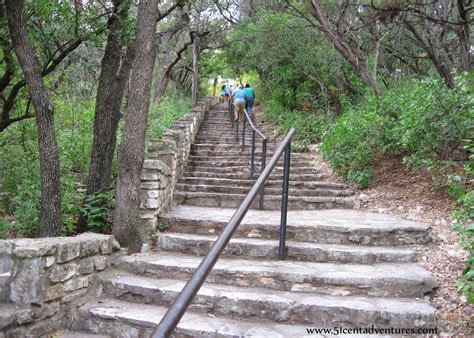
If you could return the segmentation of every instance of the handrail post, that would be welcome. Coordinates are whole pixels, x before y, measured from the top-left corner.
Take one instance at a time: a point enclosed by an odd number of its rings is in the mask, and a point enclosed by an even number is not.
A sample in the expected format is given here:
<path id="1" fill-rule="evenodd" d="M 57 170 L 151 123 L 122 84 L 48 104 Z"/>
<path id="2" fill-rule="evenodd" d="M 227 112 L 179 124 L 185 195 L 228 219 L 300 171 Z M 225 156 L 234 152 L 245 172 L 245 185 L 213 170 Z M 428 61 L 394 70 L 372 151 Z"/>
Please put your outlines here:
<path id="1" fill-rule="evenodd" d="M 255 153 L 255 141 L 256 133 L 254 129 L 252 132 L 252 140 L 251 157 L 251 178 L 252 180 L 254 175 L 254 171 Z"/>
<path id="2" fill-rule="evenodd" d="M 246 123 L 246 118 L 244 114 L 243 126 L 242 137 L 242 151 L 246 150 L 245 149 L 245 139 Z"/>
<path id="3" fill-rule="evenodd" d="M 287 145 L 285 149 L 284 164 L 284 168 L 282 189 L 281 212 L 280 231 L 279 254 L 279 260 L 285 260 L 286 256 L 286 247 L 285 243 L 286 239 L 287 214 L 288 204 L 289 177 L 290 164 L 291 150 L 291 140 Z"/>
<path id="4" fill-rule="evenodd" d="M 261 172 L 262 174 L 264 170 L 266 165 L 266 157 L 267 141 L 268 140 L 264 139 L 262 145 L 262 157 L 261 168 Z M 264 204 L 264 187 L 263 185 L 260 191 L 259 204 L 259 209 L 262 210 L 263 210 Z"/>
<path id="5" fill-rule="evenodd" d="M 236 142 L 238 142 L 239 134 L 239 121 L 237 118 L 236 125 Z"/>

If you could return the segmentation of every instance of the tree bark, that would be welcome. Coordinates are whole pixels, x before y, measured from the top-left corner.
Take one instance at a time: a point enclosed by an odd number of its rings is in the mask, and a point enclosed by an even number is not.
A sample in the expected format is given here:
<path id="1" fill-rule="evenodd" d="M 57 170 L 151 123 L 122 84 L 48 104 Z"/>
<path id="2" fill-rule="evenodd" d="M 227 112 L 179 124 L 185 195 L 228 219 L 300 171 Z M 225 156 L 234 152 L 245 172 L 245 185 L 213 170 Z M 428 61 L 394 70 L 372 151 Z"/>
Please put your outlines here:
<path id="1" fill-rule="evenodd" d="M 379 95 L 380 93 L 379 88 L 367 69 L 364 64 L 364 60 L 354 52 L 350 46 L 345 42 L 341 35 L 343 34 L 343 29 L 341 29 L 343 12 L 339 20 L 337 29 L 333 30 L 329 27 L 329 22 L 324 13 L 322 12 L 319 1 L 315 0 L 311 0 L 310 3 L 313 9 L 312 14 L 314 18 L 318 21 L 321 26 L 320 29 L 324 32 L 331 43 L 338 52 L 350 63 L 353 68 L 367 85 L 371 88 L 375 95 Z M 345 6 L 343 10 L 345 12 Z"/>
<path id="2" fill-rule="evenodd" d="M 118 125 L 121 117 L 121 106 L 134 55 L 134 45 L 129 46 L 125 54 L 124 49 L 124 42 L 120 32 L 123 28 L 122 22 L 126 18 L 129 7 L 126 0 L 113 0 L 114 9 L 113 14 L 109 21 L 109 31 L 105 51 L 102 60 L 96 99 L 93 140 L 90 168 L 87 189 L 87 196 L 108 191 L 110 187 L 112 166 L 115 151 Z M 87 230 L 87 221 L 81 214 L 77 226 L 77 232 L 83 232 Z"/>
<path id="3" fill-rule="evenodd" d="M 192 32 L 190 32 L 191 40 L 183 45 L 181 49 L 177 51 L 176 57 L 172 60 L 166 60 L 170 62 L 165 66 L 165 70 L 161 76 L 155 95 L 155 101 L 159 102 L 164 95 L 166 91 L 167 86 L 171 77 L 171 72 L 173 68 L 182 58 L 183 53 L 187 50 L 188 46 L 192 44 L 194 40 L 194 36 Z"/>
<path id="4" fill-rule="evenodd" d="M 443 79 L 445 83 L 448 88 L 453 89 L 454 87 L 454 81 L 452 76 L 450 72 L 442 61 L 437 49 L 434 45 L 434 41 L 430 39 L 424 39 L 413 25 L 412 23 L 407 20 L 404 20 L 404 23 L 409 30 L 412 34 L 415 39 L 421 44 L 421 48 L 425 51 L 435 67 L 439 74 Z"/>
<path id="5" fill-rule="evenodd" d="M 471 69 L 470 58 L 470 46 L 469 17 L 469 11 L 468 7 L 472 1 L 468 1 L 468 5 L 465 5 L 464 0 L 457 0 L 457 6 L 460 19 L 461 25 L 458 32 L 459 44 L 460 62 L 461 70 L 468 73 Z"/>
<path id="6" fill-rule="evenodd" d="M 141 0 L 138 7 L 137 22 L 136 55 L 132 69 L 129 94 L 123 134 L 119 155 L 119 167 L 117 187 L 116 206 L 114 217 L 113 233 L 122 246 L 128 247 L 130 251 L 137 252 L 141 249 L 142 237 L 139 231 L 139 210 L 140 198 L 139 194 L 140 180 L 144 159 L 146 133 L 152 78 L 156 55 L 156 27 L 159 14 L 157 2 L 153 0 Z"/>
<path id="7" fill-rule="evenodd" d="M 42 79 L 41 70 L 38 60 L 28 38 L 24 13 L 24 0 L 6 0 L 6 8 L 8 25 L 13 45 L 29 91 L 36 115 L 40 160 L 41 182 L 41 192 L 40 213 L 39 236 L 43 237 L 56 236 L 60 234 L 61 226 L 61 206 L 60 173 L 59 157 L 54 125 L 54 109 L 47 90 Z"/>
<path id="8" fill-rule="evenodd" d="M 194 39 L 192 51 L 192 70 L 193 68 L 192 77 L 192 105 L 193 107 L 197 105 L 199 92 L 198 74 L 199 70 L 198 60 L 199 48 L 199 37 L 195 34 Z"/>
<path id="9" fill-rule="evenodd" d="M 218 82 L 218 78 L 216 75 L 213 80 L 213 92 L 212 96 L 216 96 L 216 91 Z"/>

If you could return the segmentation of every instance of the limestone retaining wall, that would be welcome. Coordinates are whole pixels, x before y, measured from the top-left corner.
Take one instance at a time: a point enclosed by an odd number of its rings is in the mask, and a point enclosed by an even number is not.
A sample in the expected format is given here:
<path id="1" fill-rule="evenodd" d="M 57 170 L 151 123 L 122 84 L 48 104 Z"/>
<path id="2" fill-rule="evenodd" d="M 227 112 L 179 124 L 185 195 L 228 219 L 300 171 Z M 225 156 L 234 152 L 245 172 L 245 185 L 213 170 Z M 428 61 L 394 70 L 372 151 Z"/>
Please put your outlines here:
<path id="1" fill-rule="evenodd" d="M 171 206 L 173 201 L 173 196 L 176 184 L 178 179 L 184 170 L 191 146 L 207 111 L 218 102 L 218 98 L 206 98 L 204 102 L 200 102 L 197 106 L 193 108 L 182 118 L 178 122 L 174 123 L 170 129 L 164 132 L 162 140 L 151 140 L 148 145 L 148 158 L 145 160 L 142 175 L 142 181 L 140 191 L 140 207 L 141 227 L 140 231 L 145 239 L 150 231 L 156 228 L 158 214 L 163 210 Z"/>
<path id="2" fill-rule="evenodd" d="M 30 239 L 0 240 L 0 337 L 24 337 L 29 336 L 36 337 L 52 332 L 56 329 L 67 327 L 72 321 L 80 299 L 93 291 L 95 284 L 97 273 L 108 269 L 117 255 L 121 254 L 119 244 L 113 236 L 90 233 L 86 233 L 73 237 L 59 237 Z"/>

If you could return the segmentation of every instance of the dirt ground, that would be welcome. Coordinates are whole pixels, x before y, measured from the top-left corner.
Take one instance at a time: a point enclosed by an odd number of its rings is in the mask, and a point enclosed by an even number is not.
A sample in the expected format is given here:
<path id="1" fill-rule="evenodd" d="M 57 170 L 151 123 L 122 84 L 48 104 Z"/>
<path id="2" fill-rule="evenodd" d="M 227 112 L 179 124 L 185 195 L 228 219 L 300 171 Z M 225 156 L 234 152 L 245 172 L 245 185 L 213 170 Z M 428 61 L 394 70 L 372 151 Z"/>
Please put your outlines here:
<path id="1" fill-rule="evenodd" d="M 368 189 L 363 190 L 351 185 L 361 199 L 361 211 L 384 213 L 393 215 L 401 218 L 426 224 L 431 227 L 432 242 L 422 252 L 419 263 L 433 274 L 438 281 L 439 287 L 432 296 L 432 302 L 437 310 L 437 324 L 439 336 L 448 337 L 474 337 L 474 320 L 473 305 L 466 302 L 466 298 L 458 292 L 454 282 L 462 279 L 461 271 L 465 265 L 467 254 L 458 244 L 459 238 L 452 226 L 453 222 L 451 215 L 455 208 L 453 200 L 449 197 L 445 188 L 435 189 L 433 185 L 433 177 L 425 170 L 414 172 L 405 166 L 400 159 L 388 159 L 379 162 L 375 167 L 375 177 Z M 308 150 L 313 154 L 313 165 L 328 175 L 336 182 L 343 182 L 342 178 L 332 172 L 328 164 L 320 154 L 317 145 L 311 145 Z M 267 135 L 273 136 L 277 139 L 282 138 L 276 134 L 274 125 L 266 121 L 261 121 L 261 110 L 257 106 L 256 113 L 256 118 L 260 126 L 266 130 Z"/>

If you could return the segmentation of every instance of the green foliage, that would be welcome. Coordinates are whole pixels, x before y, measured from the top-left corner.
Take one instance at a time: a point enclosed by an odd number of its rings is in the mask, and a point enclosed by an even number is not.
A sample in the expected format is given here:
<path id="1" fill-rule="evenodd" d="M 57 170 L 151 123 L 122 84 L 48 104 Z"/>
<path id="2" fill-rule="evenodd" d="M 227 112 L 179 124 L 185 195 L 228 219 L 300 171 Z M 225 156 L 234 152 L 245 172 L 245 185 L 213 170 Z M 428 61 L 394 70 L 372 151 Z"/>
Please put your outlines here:
<path id="1" fill-rule="evenodd" d="M 232 32 L 230 36 L 231 51 L 227 55 L 228 61 L 233 67 L 238 76 L 254 72 L 258 75 L 265 86 L 264 97 L 257 92 L 259 100 L 265 97 L 270 98 L 286 109 L 302 111 L 307 110 L 328 112 L 329 106 L 337 100 L 336 81 L 338 73 L 342 66 L 350 72 L 349 68 L 327 41 L 323 34 L 316 30 L 303 19 L 286 13 L 278 13 L 260 12 L 258 21 L 250 18 L 237 26 Z"/>
<path id="2" fill-rule="evenodd" d="M 88 231 L 104 233 L 110 233 L 112 223 L 111 219 L 114 208 L 114 195 L 111 191 L 107 193 L 101 193 L 89 196 L 87 196 L 82 207 L 79 208 L 80 213 L 84 216 L 87 222 L 88 226 Z M 74 205 L 80 205 L 79 203 Z"/>
<path id="3" fill-rule="evenodd" d="M 12 216 L 13 221 L 9 226 L 15 236 L 25 236 L 30 237 L 35 235 L 39 217 L 40 179 L 39 156 L 37 146 L 35 121 L 31 119 L 20 122 L 11 126 L 0 134 L 0 147 L 1 151 L 0 168 L 1 177 L 0 182 L 0 191 L 3 195 L 0 199 L 0 206 L 4 213 Z M 94 110 L 94 101 L 71 99 L 65 92 L 63 96 L 53 96 L 52 99 L 57 113 L 55 121 L 61 168 L 63 231 L 69 234 L 74 233 L 79 206 L 83 197 L 83 188 L 87 172 L 92 141 L 91 133 L 93 124 Z"/>
<path id="4" fill-rule="evenodd" d="M 147 134 L 149 138 L 161 138 L 164 131 L 170 127 L 174 122 L 178 120 L 188 112 L 191 107 L 191 99 L 185 96 L 178 94 L 171 85 L 166 94 L 159 103 L 152 102 L 149 114 Z"/>
<path id="5" fill-rule="evenodd" d="M 162 232 L 169 226 L 163 223 L 158 223 L 155 228 L 150 230 L 148 233 L 148 238 L 152 239 L 150 240 L 155 240 L 161 232 Z"/>
<path id="6" fill-rule="evenodd" d="M 398 155 L 403 156 L 405 163 L 416 169 L 422 166 L 436 167 L 443 161 L 449 160 L 450 156 L 461 147 L 463 138 L 468 135 L 473 112 L 474 99 L 468 94 L 470 79 L 466 76 L 457 78 L 458 87 L 449 91 L 439 79 L 427 78 L 406 83 L 388 90 L 380 97 L 368 96 L 364 102 L 357 106 L 347 105 L 342 115 L 324 140 L 321 148 L 323 153 L 331 162 L 333 168 L 349 179 L 366 187 L 370 181 L 374 161 L 386 155 Z"/>
<path id="7" fill-rule="evenodd" d="M 474 302 L 474 191 L 465 189 L 458 178 L 451 179 L 450 190 L 453 195 L 457 197 L 457 209 L 453 214 L 453 218 L 457 221 L 454 227 L 458 232 L 461 238 L 460 244 L 469 254 L 466 265 L 462 272 L 464 279 L 463 281 L 457 281 L 456 285 L 458 286 L 459 290 L 465 294 L 469 303 Z M 470 153 L 469 160 L 464 169 L 465 169 L 467 176 L 470 180 L 471 188 L 474 181 L 474 139 L 466 139 L 466 150 Z"/>
<path id="8" fill-rule="evenodd" d="M 298 146 L 292 148 L 295 150 L 304 151 L 309 144 L 320 142 L 328 128 L 333 124 L 333 119 L 331 115 L 323 113 L 318 114 L 307 111 L 302 111 L 296 110 L 290 111 L 284 108 L 277 100 L 271 99 L 265 106 L 264 117 L 276 123 L 278 127 L 277 132 L 281 134 L 285 134 L 292 128 L 297 129 L 296 138 Z"/>

